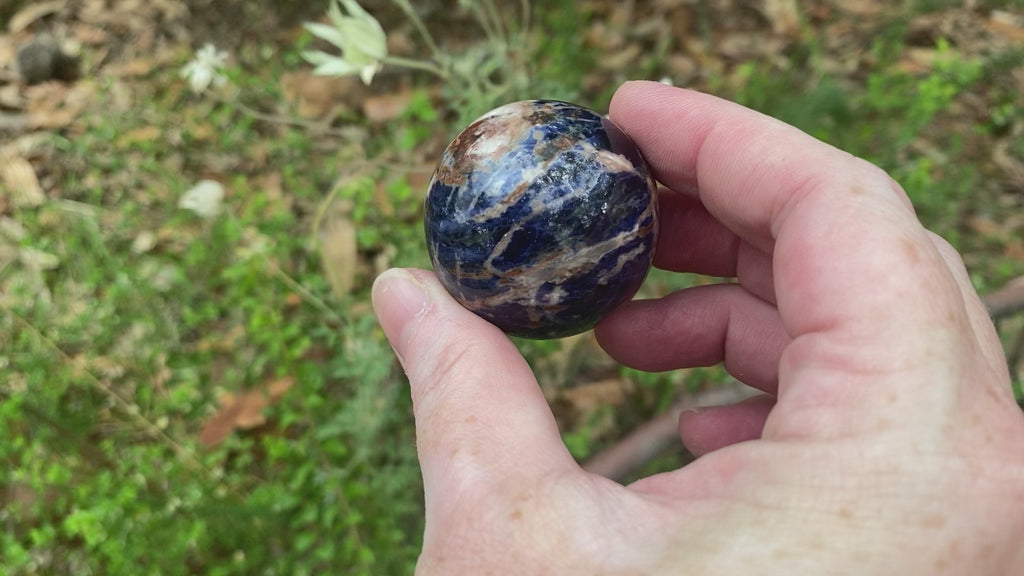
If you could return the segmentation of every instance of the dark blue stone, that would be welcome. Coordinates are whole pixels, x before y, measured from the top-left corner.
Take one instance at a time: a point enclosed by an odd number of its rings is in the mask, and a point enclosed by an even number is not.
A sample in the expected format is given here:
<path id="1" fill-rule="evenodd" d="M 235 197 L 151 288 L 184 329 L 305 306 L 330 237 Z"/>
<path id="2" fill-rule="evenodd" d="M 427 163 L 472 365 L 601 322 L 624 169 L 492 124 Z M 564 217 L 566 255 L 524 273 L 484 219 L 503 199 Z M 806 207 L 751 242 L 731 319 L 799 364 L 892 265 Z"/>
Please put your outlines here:
<path id="1" fill-rule="evenodd" d="M 658 231 L 656 185 L 642 156 L 628 137 L 609 120 L 590 110 L 565 102 L 538 100 L 512 103 L 493 110 L 470 125 L 449 145 L 433 175 L 425 205 L 425 227 L 428 251 L 441 282 L 457 301 L 511 335 L 532 338 L 556 338 L 583 332 L 635 294 L 649 270 Z"/>

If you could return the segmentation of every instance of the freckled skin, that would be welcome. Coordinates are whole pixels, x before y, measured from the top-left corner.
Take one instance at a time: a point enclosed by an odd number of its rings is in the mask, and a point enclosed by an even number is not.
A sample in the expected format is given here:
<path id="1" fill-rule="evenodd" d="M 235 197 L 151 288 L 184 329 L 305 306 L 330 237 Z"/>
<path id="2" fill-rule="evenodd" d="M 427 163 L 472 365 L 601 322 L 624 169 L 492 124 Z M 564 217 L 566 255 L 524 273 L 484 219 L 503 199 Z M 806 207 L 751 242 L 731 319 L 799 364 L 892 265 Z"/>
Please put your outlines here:
<path id="1" fill-rule="evenodd" d="M 425 230 L 430 258 L 443 285 L 461 304 L 512 335 L 530 338 L 556 338 L 583 332 L 635 294 L 650 268 L 658 231 L 656 186 L 647 165 L 630 139 L 607 119 L 585 108 L 557 101 L 525 101 L 506 105 L 486 114 L 463 131 L 447 148 L 431 180 L 425 207 Z"/>

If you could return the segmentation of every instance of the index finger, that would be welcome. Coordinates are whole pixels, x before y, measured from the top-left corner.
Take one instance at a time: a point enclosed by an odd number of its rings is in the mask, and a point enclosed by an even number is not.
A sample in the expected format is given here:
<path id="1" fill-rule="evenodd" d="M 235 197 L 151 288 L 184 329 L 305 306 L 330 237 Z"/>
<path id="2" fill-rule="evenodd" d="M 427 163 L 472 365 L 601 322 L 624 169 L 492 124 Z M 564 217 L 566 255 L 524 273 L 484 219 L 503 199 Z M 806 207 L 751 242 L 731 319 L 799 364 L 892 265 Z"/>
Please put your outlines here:
<path id="1" fill-rule="evenodd" d="M 771 255 L 777 302 L 783 325 L 792 339 L 780 363 L 779 414 L 805 413 L 795 428 L 818 433 L 841 433 L 879 418 L 865 419 L 862 411 L 876 411 L 879 397 L 891 400 L 887 409 L 905 413 L 909 406 L 946 405 L 955 391 L 935 384 L 979 368 L 959 359 L 976 343 L 965 340 L 971 332 L 964 304 L 954 278 L 899 186 L 881 170 L 777 120 L 711 96 L 649 82 L 633 82 L 620 87 L 611 104 L 610 117 L 635 141 L 663 185 L 697 196 L 711 214 L 742 239 Z M 776 423 L 785 427 L 796 423 L 780 416 Z M 814 408 L 810 418 L 804 408 Z"/>

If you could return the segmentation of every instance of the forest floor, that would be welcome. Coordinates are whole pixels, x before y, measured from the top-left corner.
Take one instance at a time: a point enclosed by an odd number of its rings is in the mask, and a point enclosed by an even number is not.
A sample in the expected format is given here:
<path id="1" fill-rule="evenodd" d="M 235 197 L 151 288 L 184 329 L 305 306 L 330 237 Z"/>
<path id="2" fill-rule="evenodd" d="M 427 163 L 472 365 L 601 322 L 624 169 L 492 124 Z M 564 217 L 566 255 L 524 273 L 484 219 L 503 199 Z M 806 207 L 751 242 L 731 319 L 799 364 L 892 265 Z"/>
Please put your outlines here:
<path id="1" fill-rule="evenodd" d="M 1018 398 L 1024 378 L 1024 319 L 1012 314 L 1024 282 L 1024 6 L 990 1 L 762 0 L 506 3 L 496 19 L 468 8 L 499 3 L 424 1 L 415 6 L 438 51 L 393 1 L 364 2 L 386 31 L 390 55 L 435 62 L 442 53 L 483 79 L 471 89 L 425 71 L 385 65 L 368 87 L 357 77 L 315 77 L 301 51 L 333 48 L 313 38 L 302 23 L 324 21 L 327 3 L 154 0 L 0 0 L 0 439 L 0 554 L 11 574 L 189 572 L 213 574 L 282 573 L 400 574 L 408 572 L 417 554 L 423 515 L 409 404 L 400 371 L 374 320 L 367 295 L 374 276 L 389 266 L 428 266 L 421 224 L 424 189 L 442 149 L 470 118 L 512 98 L 540 97 L 572 100 L 602 110 L 621 81 L 644 78 L 714 93 L 768 113 L 887 169 L 907 190 L 923 221 L 960 249 L 978 291 L 1006 304 L 998 324 L 1013 366 Z M 671 439 L 674 410 L 694 402 L 727 401 L 746 392 L 717 367 L 648 375 L 615 365 L 587 334 L 555 342 L 516 341 L 535 369 L 575 457 L 618 479 L 678 465 L 688 457 Z M 181 71 L 207 43 L 224 52 L 223 83 L 196 93 Z M 655 272 L 641 294 L 652 297 L 713 279 Z M 68 60 L 35 79 L 23 50 L 33 44 Z"/>

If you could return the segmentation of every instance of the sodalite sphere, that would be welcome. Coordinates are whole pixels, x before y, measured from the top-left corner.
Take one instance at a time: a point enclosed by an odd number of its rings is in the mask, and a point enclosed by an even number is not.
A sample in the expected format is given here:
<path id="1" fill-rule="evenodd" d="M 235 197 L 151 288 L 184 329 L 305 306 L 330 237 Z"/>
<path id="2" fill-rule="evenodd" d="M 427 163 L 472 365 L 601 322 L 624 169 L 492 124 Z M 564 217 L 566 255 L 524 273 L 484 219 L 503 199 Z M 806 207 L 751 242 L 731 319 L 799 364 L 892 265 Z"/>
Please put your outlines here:
<path id="1" fill-rule="evenodd" d="M 431 180 L 425 206 L 425 230 L 429 255 L 442 284 L 461 304 L 511 335 L 538 339 L 562 337 L 584 332 L 636 293 L 650 268 L 658 230 L 656 185 L 643 158 L 631 140 L 608 119 L 586 108 L 559 101 L 535 100 L 507 104 L 489 112 L 470 125 L 447 147 Z"/>

